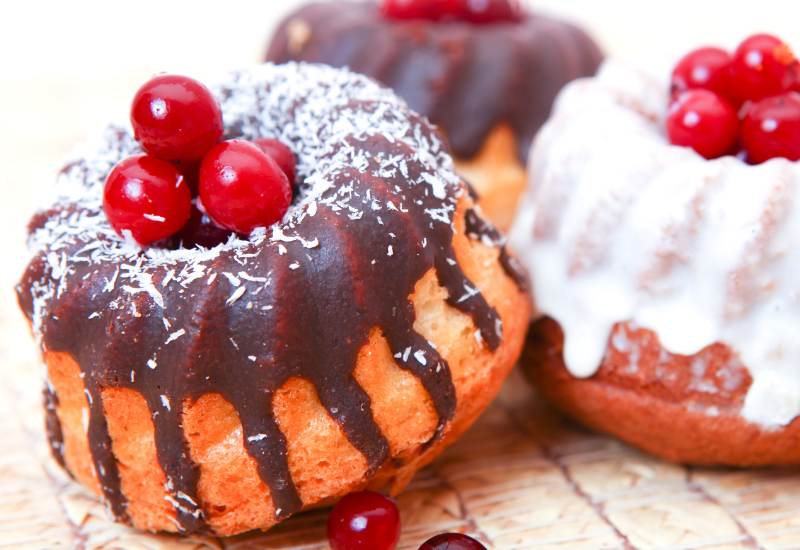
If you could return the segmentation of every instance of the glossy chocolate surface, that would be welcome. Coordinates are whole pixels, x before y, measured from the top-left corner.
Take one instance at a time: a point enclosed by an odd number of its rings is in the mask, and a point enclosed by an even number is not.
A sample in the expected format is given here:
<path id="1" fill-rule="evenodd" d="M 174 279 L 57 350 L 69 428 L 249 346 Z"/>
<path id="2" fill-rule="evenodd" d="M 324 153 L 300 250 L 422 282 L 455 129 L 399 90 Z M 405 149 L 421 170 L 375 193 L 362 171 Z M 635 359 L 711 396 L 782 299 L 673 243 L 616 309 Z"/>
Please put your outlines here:
<path id="1" fill-rule="evenodd" d="M 279 63 L 291 60 L 324 63 L 369 75 L 390 87 L 415 110 L 443 129 L 456 157 L 470 158 L 476 155 L 490 130 L 500 122 L 510 123 L 518 139 L 518 157 L 525 164 L 533 137 L 548 117 L 556 94 L 567 83 L 575 78 L 593 75 L 602 59 L 601 51 L 583 31 L 572 25 L 530 13 L 521 21 L 477 25 L 462 21 L 394 20 L 385 17 L 379 12 L 377 2 L 350 2 L 335 0 L 305 6 L 287 17 L 278 28 L 267 53 L 267 60 Z"/>
<path id="2" fill-rule="evenodd" d="M 358 354 L 375 326 L 382 331 L 399 366 L 416 375 L 428 392 L 440 417 L 434 440 L 445 432 L 457 405 L 449 365 L 426 339 L 414 330 L 415 312 L 409 297 L 420 279 L 433 267 L 451 306 L 470 315 L 487 348 L 495 351 L 502 341 L 501 318 L 459 268 L 452 246 L 454 206 L 466 189 L 448 169 L 439 166 L 449 160 L 431 127 L 388 92 L 362 77 L 340 71 L 295 66 L 263 69 L 263 83 L 244 72 L 218 87 L 229 136 L 276 137 L 279 129 L 300 159 L 301 191 L 294 208 L 272 233 L 207 249 L 148 251 L 128 247 L 112 234 L 94 198 L 113 162 L 139 149 L 129 134 L 117 128 L 106 131 L 97 158 L 78 160 L 64 168 L 63 179 L 83 187 L 76 195 L 65 196 L 31 223 L 34 257 L 18 288 L 19 299 L 43 350 L 69 353 L 81 368 L 90 411 L 87 429 L 93 463 L 111 511 L 125 521 L 126 504 L 103 408 L 103 388 L 130 388 L 144 395 L 153 419 L 157 454 L 181 531 L 199 533 L 209 531 L 197 491 L 199 470 L 192 460 L 182 424 L 183 404 L 215 392 L 233 405 L 241 422 L 246 448 L 271 492 L 278 519 L 286 518 L 303 506 L 288 468 L 286 441 L 272 411 L 272 396 L 293 376 L 312 382 L 321 403 L 375 473 L 389 455 L 389 444 L 371 415 L 370 398 L 353 377 Z M 55 410 L 57 395 L 47 389 L 47 427 L 54 453 L 61 461 L 62 434 Z M 471 234 L 496 236 L 470 211 Z M 297 131 L 307 113 L 331 122 L 315 130 L 316 118 Z"/>

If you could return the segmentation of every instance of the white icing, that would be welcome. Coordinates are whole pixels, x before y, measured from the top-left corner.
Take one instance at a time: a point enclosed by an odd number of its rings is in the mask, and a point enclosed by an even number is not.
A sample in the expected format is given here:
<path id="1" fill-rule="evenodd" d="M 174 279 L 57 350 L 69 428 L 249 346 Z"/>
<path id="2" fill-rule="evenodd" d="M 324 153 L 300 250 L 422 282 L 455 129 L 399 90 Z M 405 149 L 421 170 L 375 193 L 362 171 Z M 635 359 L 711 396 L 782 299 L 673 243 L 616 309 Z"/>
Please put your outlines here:
<path id="1" fill-rule="evenodd" d="M 690 149 L 669 145 L 662 124 L 667 108 L 666 80 L 621 64 L 607 61 L 595 78 L 579 80 L 566 87 L 556 102 L 551 120 L 541 129 L 533 147 L 529 169 L 530 183 L 508 241 L 529 271 L 537 310 L 558 320 L 565 333 L 564 358 L 568 368 L 575 376 L 588 377 L 600 367 L 614 324 L 628 320 L 657 333 L 665 350 L 689 356 L 718 341 L 733 348 L 754 379 L 740 414 L 748 421 L 765 426 L 785 425 L 800 414 L 800 290 L 800 164 L 779 158 L 751 167 L 730 156 L 708 162 Z"/>

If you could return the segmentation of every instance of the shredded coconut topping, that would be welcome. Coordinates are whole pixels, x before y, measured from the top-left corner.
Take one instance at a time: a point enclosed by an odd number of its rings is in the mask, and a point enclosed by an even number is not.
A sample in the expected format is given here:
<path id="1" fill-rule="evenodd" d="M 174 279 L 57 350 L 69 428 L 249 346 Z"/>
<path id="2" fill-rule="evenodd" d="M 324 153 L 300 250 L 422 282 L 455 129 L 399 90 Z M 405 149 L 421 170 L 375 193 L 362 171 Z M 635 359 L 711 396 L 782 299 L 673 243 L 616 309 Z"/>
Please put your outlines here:
<path id="1" fill-rule="evenodd" d="M 113 292 L 119 284 L 125 291 L 115 303 L 120 310 L 138 302 L 140 312 L 145 295 L 159 308 L 166 308 L 162 290 L 180 284 L 179 293 L 194 283 L 210 286 L 218 277 L 214 260 L 229 255 L 242 266 L 263 247 L 275 246 L 283 254 L 291 246 L 313 249 L 324 245 L 317 236 L 304 233 L 303 219 L 318 215 L 322 208 L 355 221 L 371 210 L 381 210 L 384 216 L 406 212 L 417 205 L 403 199 L 405 190 L 396 185 L 396 199 L 382 206 L 378 201 L 355 196 L 352 186 L 335 177 L 354 170 L 380 177 L 393 177 L 398 169 L 407 179 L 410 171 L 404 158 L 382 154 L 374 156 L 359 145 L 373 135 L 407 146 L 423 169 L 419 178 L 404 182 L 410 187 L 421 185 L 442 203 L 425 211 L 433 223 L 450 223 L 455 204 L 447 199 L 446 187 L 458 188 L 460 181 L 453 171 L 453 162 L 438 140 L 427 137 L 423 125 L 393 92 L 364 76 L 326 66 L 290 63 L 282 65 L 265 64 L 229 75 L 211 88 L 220 100 L 227 137 L 274 138 L 289 146 L 298 159 L 297 170 L 302 182 L 299 196 L 282 221 L 267 230 L 255 230 L 248 238 L 232 235 L 227 242 L 209 249 L 199 246 L 188 249 L 142 248 L 130 238 L 121 237 L 112 229 L 102 209 L 102 190 L 106 177 L 114 165 L 127 156 L 142 151 L 127 128 L 111 126 L 75 148 L 71 161 L 59 176 L 48 219 L 30 235 L 29 246 L 32 255 L 45 259 L 45 269 L 41 279 L 32 283 L 34 333 L 40 343 L 43 318 L 49 301 L 61 295 L 71 283 L 76 264 L 110 264 L 118 266 L 111 278 L 104 281 L 103 292 Z M 230 306 L 246 292 L 244 281 L 261 283 L 262 274 L 242 273 L 221 273 L 237 288 L 227 301 Z M 184 333 L 183 329 L 171 334 L 168 343 Z"/>

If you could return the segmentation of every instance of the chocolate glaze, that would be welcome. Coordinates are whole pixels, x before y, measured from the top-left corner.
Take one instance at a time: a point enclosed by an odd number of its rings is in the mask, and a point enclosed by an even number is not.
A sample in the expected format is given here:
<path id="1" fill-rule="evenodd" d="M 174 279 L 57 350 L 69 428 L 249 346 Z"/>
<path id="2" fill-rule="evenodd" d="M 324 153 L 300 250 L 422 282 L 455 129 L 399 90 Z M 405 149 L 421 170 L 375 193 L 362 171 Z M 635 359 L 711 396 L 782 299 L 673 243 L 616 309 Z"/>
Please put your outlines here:
<path id="1" fill-rule="evenodd" d="M 351 2 L 336 0 L 304 6 L 289 16 L 279 25 L 265 58 L 278 64 L 292 60 L 325 63 L 371 76 L 391 87 L 413 109 L 444 129 L 453 152 L 460 158 L 470 158 L 476 155 L 490 130 L 503 120 L 511 125 L 518 138 L 518 155 L 524 165 L 534 136 L 549 115 L 556 94 L 570 80 L 595 74 L 603 56 L 593 41 L 577 27 L 538 15 L 527 14 L 522 21 L 479 25 L 461 21 L 393 20 L 380 15 L 377 2 Z M 299 42 L 291 34 L 306 23 L 311 32 L 307 40 Z"/>
<path id="2" fill-rule="evenodd" d="M 528 277 L 524 269 L 514 257 L 508 253 L 506 245 L 506 239 L 491 223 L 491 222 L 480 217 L 474 209 L 470 209 L 466 211 L 465 220 L 466 231 L 468 236 L 473 239 L 482 241 L 489 245 L 500 247 L 500 254 L 498 259 L 507 275 L 512 278 L 517 286 L 524 291 L 529 290 Z M 473 196 L 474 192 L 470 187 L 470 194 L 474 200 L 478 200 Z"/>
<path id="3" fill-rule="evenodd" d="M 45 413 L 45 429 L 51 449 L 52 455 L 61 466 L 66 469 L 66 466 L 63 455 L 63 434 L 60 420 L 56 413 L 56 407 L 58 403 L 57 395 L 48 387 L 43 390 Z"/>
<path id="4" fill-rule="evenodd" d="M 500 317 L 484 298 L 469 281 L 455 260 L 452 223 L 431 218 L 430 209 L 454 208 L 464 185 L 446 184 L 440 194 L 421 182 L 429 171 L 418 151 L 395 138 L 380 134 L 349 137 L 332 145 L 322 162 L 351 147 L 366 154 L 367 167 L 346 166 L 327 174 L 333 184 L 317 198 L 313 216 L 309 204 L 298 207 L 301 213 L 282 223 L 283 230 L 319 245 L 306 247 L 298 241 L 250 240 L 233 247 L 218 246 L 219 254 L 206 262 L 203 277 L 179 284 L 175 273 L 189 273 L 189 260 L 146 271 L 139 288 L 122 274 L 147 261 L 145 250 L 96 261 L 86 249 L 97 244 L 119 245 L 108 231 L 95 243 L 85 234 L 55 242 L 49 233 L 80 225 L 80 215 L 98 215 L 84 204 L 59 205 L 39 216 L 31 239 L 41 243 L 18 289 L 20 304 L 32 323 L 44 350 L 69 353 L 83 370 L 90 411 L 88 434 L 93 462 L 111 511 L 122 521 L 128 517 L 102 403 L 102 388 L 130 388 L 142 394 L 152 414 L 158 460 L 167 480 L 167 488 L 181 531 L 199 533 L 209 531 L 197 492 L 199 470 L 191 460 L 182 425 L 182 405 L 214 392 L 232 404 L 241 422 L 247 451 L 256 461 L 260 478 L 269 486 L 279 520 L 303 506 L 288 469 L 287 446 L 272 410 L 273 395 L 295 375 L 312 383 L 322 404 L 353 445 L 364 455 L 373 474 L 389 456 L 388 443 L 371 415 L 370 398 L 352 377 L 358 355 L 374 326 L 381 330 L 399 366 L 417 377 L 429 393 L 440 419 L 433 441 L 442 436 L 453 416 L 457 401 L 449 367 L 433 346 L 413 328 L 415 313 L 409 298 L 420 278 L 433 267 L 451 305 L 470 315 L 489 350 L 496 350 L 502 339 Z M 351 102 L 345 107 L 386 122 L 405 121 L 423 144 L 437 142 L 432 129 L 423 118 L 381 100 Z M 114 162 L 95 175 L 86 160 L 70 164 L 65 174 L 97 189 Z M 137 150 L 129 135 L 116 130 L 107 133 L 108 147 L 121 158 Z M 57 459 L 61 448 L 60 426 L 53 405 L 57 397 L 48 391 L 48 431 Z M 379 172 L 382 160 L 393 157 L 407 161 L 407 177 L 399 170 Z M 245 138 L 258 137 L 258 125 L 237 121 L 229 126 Z M 363 208 L 360 216 L 337 206 L 346 195 Z M 313 169 L 302 165 L 304 143 L 292 142 L 306 176 L 313 176 Z M 217 91 L 224 99 L 235 93 L 234 83 Z M 372 85 L 363 77 L 349 76 L 359 85 Z M 469 226 L 482 227 L 472 211 Z M 97 227 L 105 231 L 107 222 L 100 215 Z M 337 71 L 321 80 L 327 82 L 340 77 Z M 259 94 L 269 95 L 269 83 Z M 388 99 L 395 97 L 376 87 Z"/>

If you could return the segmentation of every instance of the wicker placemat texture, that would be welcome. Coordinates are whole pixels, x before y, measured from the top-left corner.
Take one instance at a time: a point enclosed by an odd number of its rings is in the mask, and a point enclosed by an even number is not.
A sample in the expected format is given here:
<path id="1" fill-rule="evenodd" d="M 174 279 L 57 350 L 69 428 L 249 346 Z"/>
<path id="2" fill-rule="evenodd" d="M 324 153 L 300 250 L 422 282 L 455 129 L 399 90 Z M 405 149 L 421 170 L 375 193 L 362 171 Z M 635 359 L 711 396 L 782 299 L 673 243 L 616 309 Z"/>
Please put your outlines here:
<path id="1" fill-rule="evenodd" d="M 533 394 L 517 372 L 513 374 L 500 396 L 473 428 L 429 467 L 418 474 L 398 500 L 404 526 L 399 550 L 415 550 L 426 538 L 444 531 L 461 531 L 476 537 L 493 550 L 686 550 L 781 549 L 800 548 L 800 471 L 693 469 L 667 463 L 638 452 L 610 438 L 585 431 L 559 416 Z M 49 456 L 42 428 L 38 375 L 32 365 L 7 371 L 0 397 L 0 548 L 106 550 L 197 550 L 205 548 L 236 550 L 320 550 L 328 548 L 325 535 L 326 509 L 300 515 L 266 533 L 251 533 L 226 539 L 147 534 L 109 522 L 103 506 L 64 474 Z"/>

